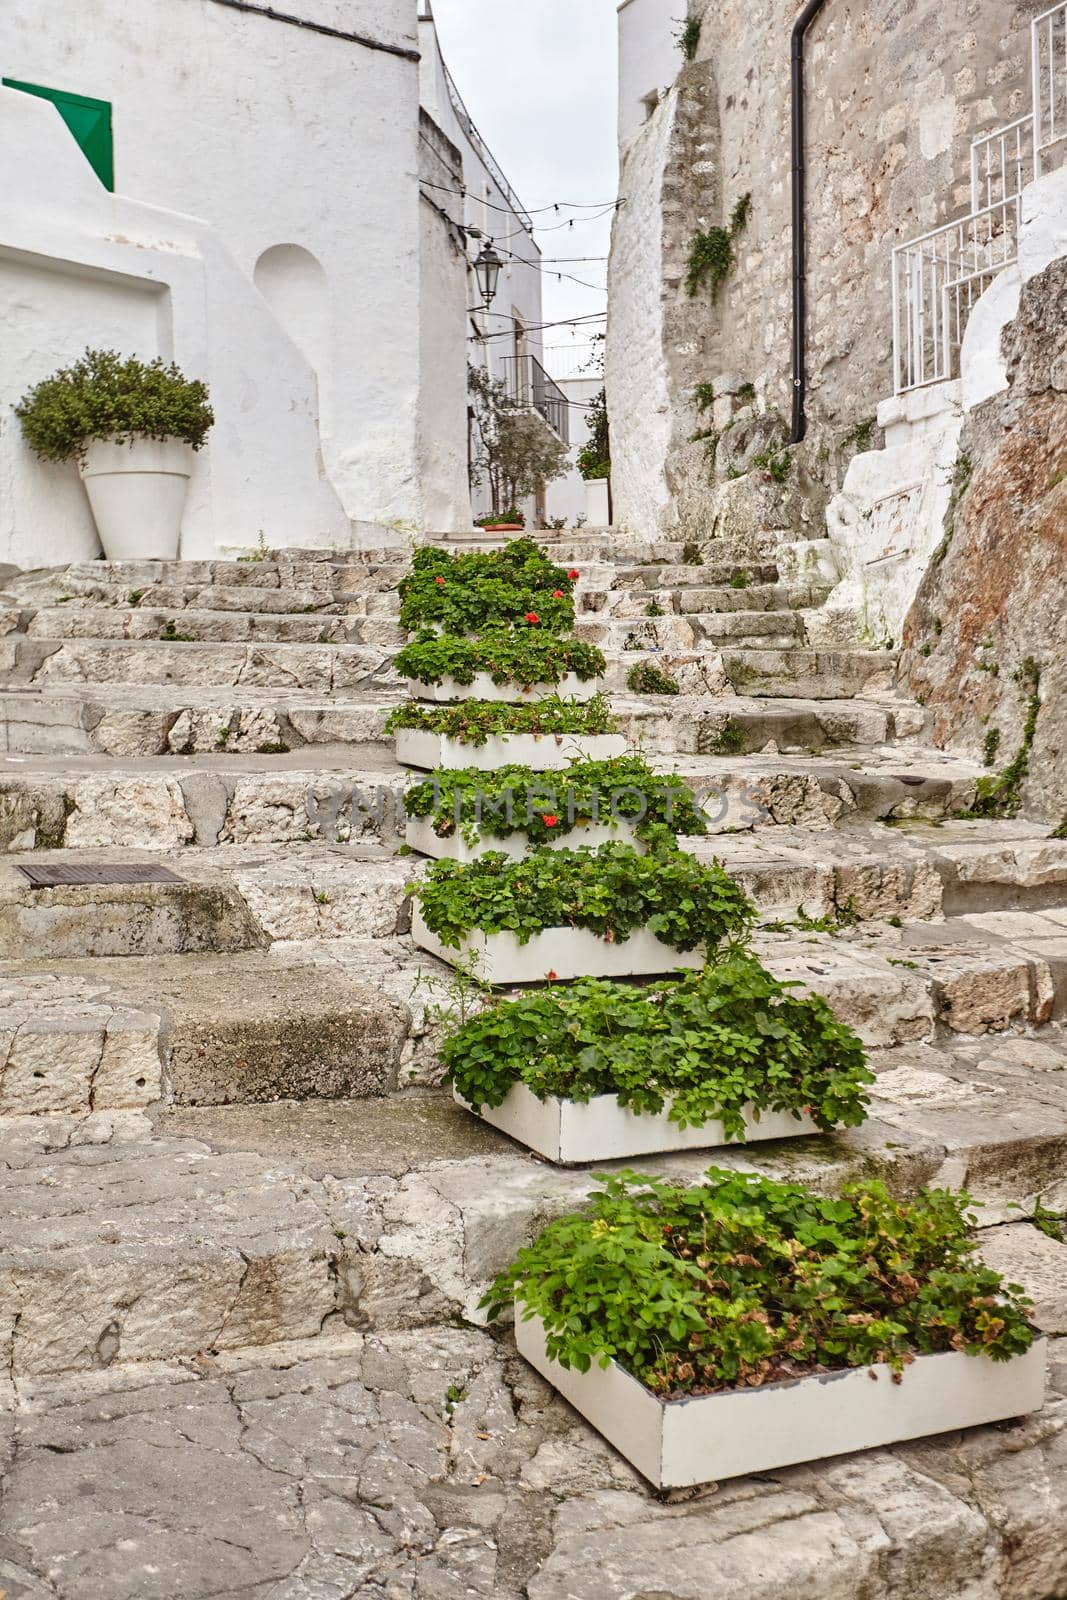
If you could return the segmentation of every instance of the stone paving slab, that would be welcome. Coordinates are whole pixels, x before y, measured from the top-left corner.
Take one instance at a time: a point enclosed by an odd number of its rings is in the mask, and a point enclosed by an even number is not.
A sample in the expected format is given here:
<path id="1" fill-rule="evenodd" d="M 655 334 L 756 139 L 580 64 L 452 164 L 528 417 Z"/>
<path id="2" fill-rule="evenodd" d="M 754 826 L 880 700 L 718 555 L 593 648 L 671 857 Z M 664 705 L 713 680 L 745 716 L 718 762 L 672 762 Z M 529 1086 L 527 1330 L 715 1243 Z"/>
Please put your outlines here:
<path id="1" fill-rule="evenodd" d="M 500 1339 L 466 1329 L 438 1329 L 415 1334 L 338 1335 L 320 1353 L 296 1342 L 262 1359 L 224 1355 L 185 1370 L 109 1373 L 59 1384 L 22 1382 L 4 1449 L 5 1484 L 0 1581 L 22 1600 L 438 1600 L 774 1600 L 785 1591 L 801 1600 L 1049 1600 L 1067 1569 L 1067 1478 L 1063 1399 L 1056 1389 L 1038 1417 L 721 1485 L 671 1503 L 659 1500 Z"/>

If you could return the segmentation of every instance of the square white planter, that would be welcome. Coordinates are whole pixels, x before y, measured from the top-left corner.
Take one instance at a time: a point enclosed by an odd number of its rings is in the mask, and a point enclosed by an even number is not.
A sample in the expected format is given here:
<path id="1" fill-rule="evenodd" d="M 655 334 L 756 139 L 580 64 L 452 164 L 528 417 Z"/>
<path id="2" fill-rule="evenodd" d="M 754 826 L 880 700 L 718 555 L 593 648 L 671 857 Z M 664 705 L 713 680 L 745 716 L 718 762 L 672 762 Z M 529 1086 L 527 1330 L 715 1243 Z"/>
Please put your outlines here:
<path id="1" fill-rule="evenodd" d="M 514 1084 L 500 1107 L 475 1109 L 455 1090 L 455 1100 L 482 1120 L 557 1164 L 583 1164 L 662 1152 L 672 1152 L 811 1135 L 821 1131 L 809 1116 L 796 1117 L 786 1112 L 764 1112 L 758 1120 L 752 1107 L 744 1111 L 746 1141 L 727 1139 L 721 1121 L 708 1121 L 701 1127 L 679 1127 L 665 1112 L 636 1114 L 621 1105 L 614 1094 L 600 1095 L 583 1104 L 551 1096 L 542 1101 L 523 1083 Z"/>
<path id="2" fill-rule="evenodd" d="M 1045 1397 L 1046 1341 L 1038 1338 L 1028 1352 L 1003 1363 L 953 1352 L 918 1357 L 895 1385 L 889 1367 L 878 1365 L 683 1400 L 663 1401 L 614 1362 L 582 1374 L 549 1360 L 541 1319 L 525 1321 L 516 1313 L 516 1339 L 520 1354 L 658 1489 L 684 1488 L 1020 1416 L 1041 1409 Z"/>
<path id="3" fill-rule="evenodd" d="M 630 746 L 623 735 L 557 735 L 505 734 L 489 737 L 484 744 L 476 746 L 447 736 L 417 729 L 399 729 L 396 735 L 396 758 L 400 764 L 423 769 L 494 771 L 508 765 L 523 765 L 534 771 L 561 771 L 578 759 L 601 761 L 625 755 Z"/>
<path id="4" fill-rule="evenodd" d="M 527 686 L 516 683 L 496 684 L 489 673 L 481 672 L 475 674 L 471 684 L 461 684 L 451 677 L 444 677 L 440 683 L 425 683 L 413 678 L 405 679 L 411 698 L 438 703 L 457 702 L 473 699 L 502 703 L 531 702 L 554 697 L 581 703 L 589 701 L 603 689 L 603 679 L 580 680 L 574 673 L 565 673 L 557 684 L 537 683 Z"/>
<path id="5" fill-rule="evenodd" d="M 412 936 L 415 943 L 452 966 L 470 966 L 482 978 L 493 986 L 544 982 L 550 971 L 561 981 L 585 976 L 615 978 L 669 974 L 679 967 L 698 969 L 705 965 L 705 953 L 701 950 L 679 952 L 644 929 L 637 929 L 624 941 L 609 943 L 596 933 L 581 928 L 557 927 L 532 936 L 524 946 L 510 930 L 488 935 L 477 929 L 463 939 L 460 949 L 447 947 L 426 927 L 417 900 L 412 909 Z"/>
<path id="6" fill-rule="evenodd" d="M 437 836 L 430 818 L 408 818 L 405 828 L 406 843 L 414 850 L 436 859 L 448 859 L 469 863 L 490 852 L 501 853 L 516 861 L 528 854 L 529 842 L 526 833 L 518 832 L 502 838 L 486 835 L 473 845 L 468 844 L 459 830 L 446 837 Z M 616 824 L 576 827 L 566 833 L 551 837 L 544 846 L 548 848 L 598 847 L 607 842 L 624 843 L 640 853 L 646 853 L 644 844 L 637 839 L 633 824 L 625 821 Z"/>

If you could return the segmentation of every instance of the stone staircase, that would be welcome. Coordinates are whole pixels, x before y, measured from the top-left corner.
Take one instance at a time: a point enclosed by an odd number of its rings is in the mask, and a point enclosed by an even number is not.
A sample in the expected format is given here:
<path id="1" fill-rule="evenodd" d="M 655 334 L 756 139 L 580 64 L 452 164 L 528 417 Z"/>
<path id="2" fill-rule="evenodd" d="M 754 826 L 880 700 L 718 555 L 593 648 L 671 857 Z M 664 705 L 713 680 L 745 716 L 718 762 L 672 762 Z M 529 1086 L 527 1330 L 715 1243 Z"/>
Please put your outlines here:
<path id="1" fill-rule="evenodd" d="M 790 1581 L 800 1595 L 933 1600 L 1053 1600 L 1067 1592 L 1067 1364 L 1053 1341 L 1054 1392 L 1040 1417 L 725 1486 L 719 1493 L 663 1504 L 516 1357 L 505 1335 L 482 1330 L 476 1302 L 517 1245 L 589 1192 L 590 1173 L 549 1167 L 458 1110 L 438 1084 L 439 1015 L 456 1002 L 450 973 L 411 945 L 400 802 L 406 782 L 383 728 L 403 689 L 394 672 L 402 556 L 278 552 L 253 562 L 87 564 L 15 578 L 0 599 L 0 1027 L 7 1059 L 0 1075 L 0 1336 L 12 1426 L 0 1544 L 0 1589 L 32 1596 L 407 1600 L 625 1600 L 657 1594 L 760 1600 Z M 761 909 L 757 950 L 773 972 L 823 994 L 868 1043 L 877 1080 L 869 1123 L 842 1135 L 714 1154 L 715 1162 L 803 1180 L 829 1192 L 851 1176 L 880 1174 L 900 1193 L 930 1182 L 968 1188 L 979 1203 L 987 1258 L 1034 1294 L 1042 1327 L 1067 1332 L 1067 1247 L 1032 1221 L 1067 1211 L 1067 847 L 1036 822 L 965 820 L 981 768 L 923 745 L 923 711 L 895 694 L 891 653 L 810 650 L 799 613 L 813 597 L 766 564 L 747 568 L 676 544 L 635 545 L 600 537 L 553 541 L 558 559 L 581 569 L 578 631 L 608 654 L 611 699 L 629 736 L 703 795 L 716 835 L 691 847 L 723 861 Z M 168 869 L 168 880 L 32 888 L 19 868 L 130 865 Z M 640 696 L 624 688 L 630 666 L 648 658 L 679 680 L 678 697 Z M 695 1179 L 712 1156 L 654 1157 L 641 1167 Z"/>

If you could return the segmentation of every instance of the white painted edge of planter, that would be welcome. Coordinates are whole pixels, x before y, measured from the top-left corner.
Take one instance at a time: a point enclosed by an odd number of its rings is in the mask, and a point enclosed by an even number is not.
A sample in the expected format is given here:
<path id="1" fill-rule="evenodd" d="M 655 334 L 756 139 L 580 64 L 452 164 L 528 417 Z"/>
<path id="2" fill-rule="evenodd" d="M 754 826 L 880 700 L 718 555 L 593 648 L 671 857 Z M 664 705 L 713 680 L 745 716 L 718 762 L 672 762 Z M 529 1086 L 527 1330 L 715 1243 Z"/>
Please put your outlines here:
<path id="1" fill-rule="evenodd" d="M 1041 1408 L 1045 1398 L 1047 1341 L 1040 1337 L 1028 1351 L 1004 1363 L 954 1352 L 919 1356 L 904 1372 L 901 1384 L 893 1384 L 891 1369 L 882 1364 L 682 1400 L 663 1401 L 614 1361 L 584 1374 L 564 1368 L 548 1358 L 543 1323 L 536 1317 L 526 1322 L 517 1310 L 515 1332 L 519 1351 L 643 1476 L 659 1489 L 690 1487 L 1026 1415 Z"/>
<path id="2" fill-rule="evenodd" d="M 509 765 L 523 765 L 534 771 L 562 771 L 577 759 L 602 761 L 625 755 L 630 747 L 623 735 L 563 735 L 505 734 L 489 737 L 483 745 L 475 746 L 447 736 L 419 729 L 399 729 L 396 734 L 396 759 L 401 764 L 425 769 L 494 771 Z"/>
<path id="3" fill-rule="evenodd" d="M 469 966 L 486 982 L 496 985 L 543 983 L 550 971 L 561 981 L 588 976 L 612 978 L 669 974 L 680 967 L 701 969 L 707 959 L 702 949 L 681 953 L 644 929 L 637 929 L 624 941 L 609 943 L 585 928 L 554 927 L 532 936 L 524 946 L 510 930 L 488 935 L 477 929 L 464 938 L 459 949 L 446 947 L 425 925 L 418 900 L 412 909 L 412 937 L 415 943 L 451 966 Z"/>
<path id="4" fill-rule="evenodd" d="M 407 818 L 405 829 L 405 841 L 412 849 L 436 859 L 449 859 L 467 863 L 491 852 L 501 853 L 516 861 L 524 857 L 530 848 L 528 836 L 520 831 L 506 837 L 482 836 L 475 845 L 469 845 L 458 830 L 445 838 L 436 834 L 431 818 Z M 639 853 L 646 854 L 646 847 L 636 836 L 633 824 L 623 821 L 615 825 L 577 826 L 568 832 L 552 836 L 544 843 L 547 848 L 599 847 L 602 843 L 615 842 L 627 844 Z"/>
<path id="5" fill-rule="evenodd" d="M 531 702 L 554 697 L 581 703 L 589 701 L 603 689 L 603 679 L 580 680 L 574 673 L 565 673 L 558 683 L 537 683 L 525 687 L 517 683 L 496 684 L 489 673 L 475 673 L 471 684 L 461 684 L 451 677 L 444 677 L 440 683 L 425 683 L 411 678 L 405 679 L 411 698 L 438 703 L 457 702 L 473 699 L 502 703 L 518 703 Z"/>
<path id="6" fill-rule="evenodd" d="M 805 1136 L 821 1132 L 810 1117 L 767 1111 L 759 1115 L 752 1106 L 744 1109 L 746 1140 L 728 1139 L 719 1120 L 709 1121 L 699 1127 L 681 1127 L 664 1112 L 634 1114 L 611 1094 L 597 1096 L 582 1104 L 551 1095 L 542 1101 L 523 1083 L 515 1083 L 499 1107 L 476 1110 L 454 1089 L 454 1099 L 474 1115 L 557 1164 L 582 1164 L 663 1152 L 674 1152 Z"/>

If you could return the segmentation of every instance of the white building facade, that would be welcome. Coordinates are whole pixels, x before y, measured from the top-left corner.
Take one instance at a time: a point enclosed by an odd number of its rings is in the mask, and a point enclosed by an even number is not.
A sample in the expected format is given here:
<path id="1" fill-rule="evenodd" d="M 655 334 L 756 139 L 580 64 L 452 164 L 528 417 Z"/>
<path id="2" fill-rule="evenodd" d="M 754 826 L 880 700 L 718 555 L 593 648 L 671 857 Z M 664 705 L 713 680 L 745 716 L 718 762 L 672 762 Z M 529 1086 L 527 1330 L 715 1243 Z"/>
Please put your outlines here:
<path id="1" fill-rule="evenodd" d="M 196 462 L 182 534 L 182 555 L 196 557 L 251 545 L 357 547 L 469 527 L 466 366 L 472 328 L 464 191 L 478 184 L 458 120 L 421 93 L 441 64 L 431 20 L 420 20 L 417 0 L 288 0 L 284 13 L 248 0 L 96 0 L 91 9 L 72 0 L 9 0 L 0 14 L 0 134 L 8 157 L 0 201 L 0 559 L 31 565 L 86 558 L 98 549 L 92 518 L 74 467 L 43 466 L 27 449 L 11 409 L 31 385 L 93 346 L 171 360 L 209 385 L 217 422 Z M 529 328 L 540 324 L 539 259 L 534 252 L 500 284 Z M 503 234 L 521 225 L 501 215 Z"/>

